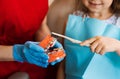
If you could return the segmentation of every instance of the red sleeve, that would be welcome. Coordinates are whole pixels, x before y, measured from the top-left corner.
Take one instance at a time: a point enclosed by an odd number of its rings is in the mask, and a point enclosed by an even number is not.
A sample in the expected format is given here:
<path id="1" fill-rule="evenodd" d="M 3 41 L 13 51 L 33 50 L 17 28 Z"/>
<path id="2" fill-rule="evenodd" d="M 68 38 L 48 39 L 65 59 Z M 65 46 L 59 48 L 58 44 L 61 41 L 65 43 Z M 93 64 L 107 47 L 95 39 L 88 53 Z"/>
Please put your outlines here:
<path id="1" fill-rule="evenodd" d="M 42 21 L 44 18 L 48 10 L 48 0 L 0 0 L 0 46 L 1 44 L 6 45 L 10 45 L 18 43 L 23 43 L 28 40 L 33 40 L 33 36 L 34 34 L 40 26 Z M 49 73 L 47 73 L 48 71 L 47 69 L 43 69 L 34 65 L 26 63 L 12 62 L 9 61 L 9 62 L 0 61 L 0 79 L 5 79 L 12 74 L 17 71 L 23 71 L 29 73 L 30 77 L 30 79 L 55 79 L 55 70 L 53 70 L 55 67 L 50 70 L 49 69 Z"/>
<path id="2" fill-rule="evenodd" d="M 0 0 L 0 44 L 7 44 L 11 45 L 17 43 L 23 43 L 28 40 L 33 40 L 33 36 L 34 34 L 40 26 L 42 21 L 44 18 L 48 10 L 48 0 Z"/>

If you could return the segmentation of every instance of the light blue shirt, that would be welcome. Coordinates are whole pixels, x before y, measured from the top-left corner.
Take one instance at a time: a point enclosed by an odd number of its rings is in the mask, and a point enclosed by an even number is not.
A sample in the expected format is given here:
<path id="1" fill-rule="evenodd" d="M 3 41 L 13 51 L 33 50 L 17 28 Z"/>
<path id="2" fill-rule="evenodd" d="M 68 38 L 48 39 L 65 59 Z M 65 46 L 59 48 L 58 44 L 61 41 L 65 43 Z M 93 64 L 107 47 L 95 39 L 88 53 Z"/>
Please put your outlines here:
<path id="1" fill-rule="evenodd" d="M 66 55 L 67 53 L 66 60 L 65 69 L 66 79 L 120 79 L 120 56 L 118 56 L 116 52 L 109 52 L 104 55 L 101 55 L 92 53 L 89 47 L 83 47 L 78 44 L 74 44 L 67 40 L 66 39 L 64 44 L 65 46 Z M 120 28 L 119 28 L 114 25 L 110 24 L 108 24 L 100 20 L 93 18 L 84 18 L 84 19 L 80 16 L 70 15 L 68 19 L 68 23 L 67 23 L 65 35 L 78 40 L 83 41 L 87 39 L 91 38 L 95 36 L 105 36 L 113 38 L 120 40 Z"/>

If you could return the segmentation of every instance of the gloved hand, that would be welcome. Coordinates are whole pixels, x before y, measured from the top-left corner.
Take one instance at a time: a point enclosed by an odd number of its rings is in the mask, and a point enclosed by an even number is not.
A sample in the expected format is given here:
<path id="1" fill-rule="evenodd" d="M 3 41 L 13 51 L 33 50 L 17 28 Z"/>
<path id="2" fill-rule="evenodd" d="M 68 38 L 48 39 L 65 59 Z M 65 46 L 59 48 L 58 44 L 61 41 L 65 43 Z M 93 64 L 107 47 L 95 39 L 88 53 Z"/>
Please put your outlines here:
<path id="1" fill-rule="evenodd" d="M 65 58 L 61 58 L 55 61 L 50 63 L 51 65 L 55 65 L 55 64 L 60 62 Z"/>
<path id="2" fill-rule="evenodd" d="M 38 45 L 40 43 L 38 42 L 34 42 L 28 41 L 23 45 L 19 44 L 15 44 L 13 47 L 13 54 L 14 60 L 21 62 L 26 62 L 37 65 L 38 66 L 40 66 L 46 68 L 48 65 L 48 60 L 49 58 L 47 54 L 45 53 L 43 48 Z"/>
<path id="3" fill-rule="evenodd" d="M 63 48 L 62 44 L 57 41 L 56 40 L 55 46 L 54 44 L 53 48 L 62 48 L 63 50 Z M 54 65 L 62 61 L 64 58 L 60 58 L 55 61 L 50 63 L 52 65 Z M 65 51 L 64 52 L 65 54 Z"/>

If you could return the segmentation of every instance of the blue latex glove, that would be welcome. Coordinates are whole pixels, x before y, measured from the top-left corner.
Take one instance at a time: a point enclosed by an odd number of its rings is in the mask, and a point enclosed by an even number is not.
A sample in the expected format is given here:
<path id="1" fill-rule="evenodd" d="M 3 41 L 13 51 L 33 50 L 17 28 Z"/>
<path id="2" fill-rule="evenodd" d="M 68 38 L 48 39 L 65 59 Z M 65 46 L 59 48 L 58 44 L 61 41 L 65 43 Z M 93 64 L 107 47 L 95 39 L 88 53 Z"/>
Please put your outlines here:
<path id="1" fill-rule="evenodd" d="M 56 40 L 55 46 L 54 44 L 53 48 L 63 48 L 62 44 L 57 41 Z M 54 65 L 62 61 L 64 58 L 61 58 L 55 61 L 50 63 L 52 65 Z M 64 52 L 65 52 L 65 51 L 64 50 Z"/>
<path id="2" fill-rule="evenodd" d="M 60 62 L 65 58 L 61 58 L 55 61 L 50 63 L 51 65 L 55 65 L 55 64 Z"/>
<path id="3" fill-rule="evenodd" d="M 43 48 L 38 45 L 39 43 L 40 42 L 35 42 L 28 41 L 24 44 L 25 45 L 17 44 L 13 46 L 13 54 L 14 60 L 21 62 L 26 62 L 37 65 L 38 66 L 40 66 L 46 68 L 48 65 L 48 60 L 49 58 L 47 54 L 45 53 Z"/>

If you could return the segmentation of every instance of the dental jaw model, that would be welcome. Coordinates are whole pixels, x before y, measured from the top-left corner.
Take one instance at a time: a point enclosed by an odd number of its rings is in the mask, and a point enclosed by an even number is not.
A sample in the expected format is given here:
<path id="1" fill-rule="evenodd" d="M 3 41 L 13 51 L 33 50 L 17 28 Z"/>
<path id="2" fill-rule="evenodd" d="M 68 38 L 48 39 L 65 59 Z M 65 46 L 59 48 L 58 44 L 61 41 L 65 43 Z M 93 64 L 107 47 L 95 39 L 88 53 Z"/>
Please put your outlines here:
<path id="1" fill-rule="evenodd" d="M 53 37 L 50 35 L 49 34 L 46 38 L 41 41 L 39 45 L 44 48 L 45 52 L 48 54 L 49 58 L 48 62 L 51 63 L 49 62 L 53 62 L 57 60 L 65 57 L 66 56 L 64 52 L 63 48 L 58 48 L 54 47 L 55 44 L 57 39 Z"/>

